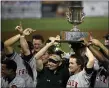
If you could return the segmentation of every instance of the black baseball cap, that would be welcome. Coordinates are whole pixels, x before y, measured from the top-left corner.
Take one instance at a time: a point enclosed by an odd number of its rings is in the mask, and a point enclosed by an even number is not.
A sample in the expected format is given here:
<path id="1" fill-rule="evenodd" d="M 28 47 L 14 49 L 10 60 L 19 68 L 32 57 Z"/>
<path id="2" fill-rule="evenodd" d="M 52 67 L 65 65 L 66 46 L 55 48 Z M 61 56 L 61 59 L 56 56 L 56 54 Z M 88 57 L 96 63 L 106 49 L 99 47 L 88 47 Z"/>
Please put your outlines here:
<path id="1" fill-rule="evenodd" d="M 33 48 L 33 44 L 29 41 L 27 41 L 29 48 L 31 51 Z M 21 48 L 21 45 L 18 45 L 19 48 Z"/>

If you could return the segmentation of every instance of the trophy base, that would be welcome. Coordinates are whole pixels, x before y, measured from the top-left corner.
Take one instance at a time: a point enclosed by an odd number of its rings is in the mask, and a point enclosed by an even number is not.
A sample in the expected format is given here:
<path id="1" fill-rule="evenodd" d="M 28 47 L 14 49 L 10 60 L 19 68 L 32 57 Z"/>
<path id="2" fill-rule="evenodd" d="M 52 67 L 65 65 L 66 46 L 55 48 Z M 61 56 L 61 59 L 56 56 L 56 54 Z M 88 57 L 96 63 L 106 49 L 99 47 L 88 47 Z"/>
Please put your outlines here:
<path id="1" fill-rule="evenodd" d="M 88 33 L 86 32 L 74 31 L 75 32 L 69 31 L 61 31 L 61 39 L 66 42 L 68 41 L 69 42 L 81 42 L 81 40 L 79 39 L 84 38 L 88 36 Z"/>

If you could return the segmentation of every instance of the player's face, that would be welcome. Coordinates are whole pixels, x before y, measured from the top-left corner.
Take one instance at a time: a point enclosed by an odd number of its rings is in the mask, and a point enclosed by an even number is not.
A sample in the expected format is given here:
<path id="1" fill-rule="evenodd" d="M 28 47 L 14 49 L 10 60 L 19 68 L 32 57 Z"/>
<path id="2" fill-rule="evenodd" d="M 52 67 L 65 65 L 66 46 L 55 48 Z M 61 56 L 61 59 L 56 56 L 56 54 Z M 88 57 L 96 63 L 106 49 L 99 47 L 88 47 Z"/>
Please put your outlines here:
<path id="1" fill-rule="evenodd" d="M 33 43 L 34 49 L 35 51 L 39 51 L 43 46 L 43 44 L 41 40 L 39 40 L 33 39 Z"/>
<path id="2" fill-rule="evenodd" d="M 6 65 L 7 64 L 2 64 L 1 67 L 2 67 L 1 71 L 1 75 L 4 77 L 7 76 L 8 70 L 7 72 Z"/>
<path id="3" fill-rule="evenodd" d="M 76 62 L 76 58 L 70 58 L 69 63 L 69 70 L 70 72 L 75 74 L 76 73 L 80 70 L 80 64 L 79 66 Z"/>
<path id="4" fill-rule="evenodd" d="M 48 66 L 50 70 L 55 70 L 59 65 L 59 63 L 55 63 L 49 60 L 48 61 L 48 65 L 46 66 Z"/>

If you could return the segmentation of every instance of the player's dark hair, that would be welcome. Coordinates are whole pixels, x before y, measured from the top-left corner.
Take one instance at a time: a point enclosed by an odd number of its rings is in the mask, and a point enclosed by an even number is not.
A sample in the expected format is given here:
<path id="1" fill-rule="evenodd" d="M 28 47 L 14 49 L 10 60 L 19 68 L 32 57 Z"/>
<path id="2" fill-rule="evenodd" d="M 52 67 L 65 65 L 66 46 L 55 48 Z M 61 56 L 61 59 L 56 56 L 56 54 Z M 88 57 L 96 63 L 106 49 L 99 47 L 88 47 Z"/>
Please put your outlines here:
<path id="1" fill-rule="evenodd" d="M 3 64 L 6 64 L 6 68 L 10 70 L 11 69 L 15 72 L 16 72 L 17 66 L 16 62 L 12 60 L 5 60 L 0 62 Z"/>
<path id="2" fill-rule="evenodd" d="M 69 57 L 73 58 L 77 59 L 76 60 L 77 65 L 81 65 L 81 69 L 83 69 L 85 65 L 84 60 L 82 56 L 75 54 L 73 54 Z"/>
<path id="3" fill-rule="evenodd" d="M 38 40 L 41 40 L 42 42 L 43 43 L 44 43 L 44 39 L 42 35 L 36 34 L 38 35 L 34 35 L 32 36 L 32 40 L 34 39 Z"/>

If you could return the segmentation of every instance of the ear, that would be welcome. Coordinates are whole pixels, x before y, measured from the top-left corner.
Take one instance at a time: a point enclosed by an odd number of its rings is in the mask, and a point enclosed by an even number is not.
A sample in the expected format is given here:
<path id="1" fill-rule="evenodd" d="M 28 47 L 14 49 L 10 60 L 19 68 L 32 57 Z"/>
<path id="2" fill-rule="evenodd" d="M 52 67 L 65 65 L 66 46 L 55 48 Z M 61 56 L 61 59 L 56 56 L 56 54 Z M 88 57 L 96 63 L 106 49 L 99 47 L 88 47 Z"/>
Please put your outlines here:
<path id="1" fill-rule="evenodd" d="M 8 72 L 11 73 L 14 71 L 11 69 L 9 69 Z"/>

